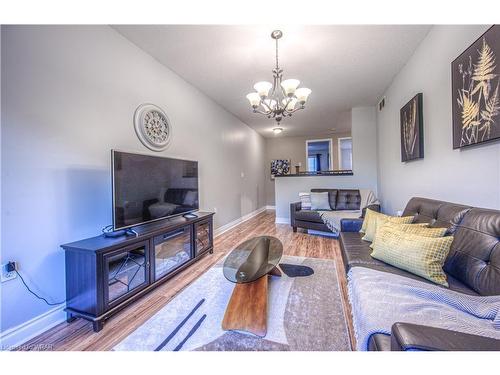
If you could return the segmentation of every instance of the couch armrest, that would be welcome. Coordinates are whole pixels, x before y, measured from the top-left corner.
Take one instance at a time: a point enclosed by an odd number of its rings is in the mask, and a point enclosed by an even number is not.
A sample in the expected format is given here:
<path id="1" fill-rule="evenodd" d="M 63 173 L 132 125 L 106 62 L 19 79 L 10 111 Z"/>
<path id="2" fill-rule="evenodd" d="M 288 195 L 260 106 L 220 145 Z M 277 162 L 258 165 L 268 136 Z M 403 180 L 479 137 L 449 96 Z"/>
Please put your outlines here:
<path id="1" fill-rule="evenodd" d="M 500 340 L 487 337 L 463 333 L 451 330 L 406 323 L 396 323 L 392 326 L 391 335 L 391 351 L 405 351 L 409 350 L 432 351 L 500 351 Z"/>
<path id="2" fill-rule="evenodd" d="M 298 202 L 294 202 L 290 204 L 290 219 L 291 225 L 292 227 L 296 227 L 295 220 L 295 212 L 301 210 L 301 203 L 300 201 Z"/>
<path id="3" fill-rule="evenodd" d="M 369 209 L 373 211 L 380 212 L 380 205 L 378 204 L 372 204 L 362 209 L 361 219 L 362 218 L 364 218 L 366 213 L 366 209 Z"/>
<path id="4" fill-rule="evenodd" d="M 363 223 L 363 219 L 361 218 L 344 218 L 340 220 L 341 232 L 359 232 L 361 228 Z"/>

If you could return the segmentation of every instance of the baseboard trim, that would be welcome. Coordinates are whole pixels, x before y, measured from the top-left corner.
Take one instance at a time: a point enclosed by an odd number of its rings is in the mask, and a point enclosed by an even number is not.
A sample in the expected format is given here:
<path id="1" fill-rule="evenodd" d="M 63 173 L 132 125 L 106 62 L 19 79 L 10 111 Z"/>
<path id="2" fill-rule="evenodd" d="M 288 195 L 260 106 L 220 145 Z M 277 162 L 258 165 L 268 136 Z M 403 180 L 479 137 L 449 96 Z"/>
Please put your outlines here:
<path id="1" fill-rule="evenodd" d="M 34 318 L 15 327 L 13 327 L 0 334 L 0 350 L 9 350 L 17 348 L 33 338 L 45 332 L 66 320 L 66 315 L 64 311 L 65 305 L 61 305 L 50 310 Z M 214 237 L 217 237 L 246 221 L 267 210 L 272 210 L 276 208 L 273 206 L 264 206 L 218 228 L 214 232 Z"/>
<path id="2" fill-rule="evenodd" d="M 267 206 L 264 206 L 260 208 L 243 216 L 228 223 L 214 230 L 214 237 L 217 237 L 228 231 L 232 229 L 238 225 L 250 219 L 263 212 L 267 209 Z"/>
<path id="3" fill-rule="evenodd" d="M 290 218 L 284 217 L 276 217 L 275 219 L 275 223 L 280 224 L 290 224 Z"/>
<path id="4" fill-rule="evenodd" d="M 0 350 L 10 350 L 23 345 L 24 343 L 50 329 L 66 320 L 66 316 L 64 311 L 65 305 L 61 305 L 50 310 L 42 314 L 15 327 L 13 327 L 1 333 L 0 340 Z"/>

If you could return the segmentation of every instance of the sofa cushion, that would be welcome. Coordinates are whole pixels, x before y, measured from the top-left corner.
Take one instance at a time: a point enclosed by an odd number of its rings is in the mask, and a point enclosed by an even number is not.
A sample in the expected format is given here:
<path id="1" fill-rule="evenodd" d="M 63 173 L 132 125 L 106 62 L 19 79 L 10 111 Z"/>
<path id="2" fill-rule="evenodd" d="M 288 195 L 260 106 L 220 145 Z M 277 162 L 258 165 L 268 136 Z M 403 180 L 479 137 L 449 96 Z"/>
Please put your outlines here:
<path id="1" fill-rule="evenodd" d="M 299 197 L 301 205 L 300 208 L 303 210 L 310 210 L 311 208 L 311 197 L 310 193 L 304 192 L 299 192 Z"/>
<path id="2" fill-rule="evenodd" d="M 444 267 L 445 271 L 464 283 L 477 292 L 482 295 L 500 295 L 500 211 L 496 210 L 477 208 L 472 208 L 458 225 L 454 235 L 454 241 Z"/>
<path id="3" fill-rule="evenodd" d="M 296 220 L 312 222 L 323 223 L 323 221 L 320 216 L 318 212 L 313 210 L 300 210 L 295 212 L 295 218 Z"/>
<path id="4" fill-rule="evenodd" d="M 391 351 L 391 337 L 392 336 L 384 334 L 378 333 L 371 336 L 370 337 L 368 343 L 368 350 L 371 351 Z"/>
<path id="5" fill-rule="evenodd" d="M 312 192 L 310 193 L 311 201 L 311 210 L 331 210 L 330 204 L 329 201 L 329 193 L 327 192 Z"/>
<path id="6" fill-rule="evenodd" d="M 364 233 L 363 240 L 369 241 L 373 241 L 377 232 L 378 228 L 388 222 L 396 224 L 409 224 L 413 222 L 414 218 L 413 216 L 405 216 L 401 217 L 397 216 L 391 216 L 370 210 L 367 210 L 366 213 L 361 231 L 364 229 Z"/>
<path id="7" fill-rule="evenodd" d="M 403 270 L 397 268 L 371 257 L 371 250 L 368 242 L 362 240 L 362 234 L 357 232 L 341 232 L 339 238 L 342 258 L 347 273 L 351 267 L 359 266 L 399 275 L 435 285 L 437 285 L 423 278 Z M 459 292 L 471 295 L 478 295 L 474 290 L 455 278 L 451 275 L 447 274 L 449 289 Z"/>
<path id="8" fill-rule="evenodd" d="M 359 190 L 349 189 L 340 189 L 338 192 L 336 210 L 360 210 L 361 199 L 361 195 Z"/>
<path id="9" fill-rule="evenodd" d="M 377 231 L 377 235 L 372 244 L 373 250 L 371 256 L 394 266 L 425 278 L 438 284 L 448 286 L 446 276 L 442 268 L 450 249 L 454 237 L 450 236 L 433 238 L 409 233 L 402 231 L 395 227 L 384 225 Z"/>
<path id="10" fill-rule="evenodd" d="M 336 209 L 337 200 L 338 190 L 336 189 L 321 189 L 317 188 L 315 189 L 311 189 L 311 192 L 326 192 L 330 193 L 328 194 L 330 206 L 331 209 L 334 210 Z"/>
<path id="11" fill-rule="evenodd" d="M 407 204 L 403 212 L 403 216 L 415 215 L 414 223 L 430 223 L 430 226 L 435 227 L 443 227 L 450 228 L 450 232 L 453 232 L 455 225 L 459 223 L 467 212 L 472 207 L 442 201 L 417 197 L 413 197 Z"/>

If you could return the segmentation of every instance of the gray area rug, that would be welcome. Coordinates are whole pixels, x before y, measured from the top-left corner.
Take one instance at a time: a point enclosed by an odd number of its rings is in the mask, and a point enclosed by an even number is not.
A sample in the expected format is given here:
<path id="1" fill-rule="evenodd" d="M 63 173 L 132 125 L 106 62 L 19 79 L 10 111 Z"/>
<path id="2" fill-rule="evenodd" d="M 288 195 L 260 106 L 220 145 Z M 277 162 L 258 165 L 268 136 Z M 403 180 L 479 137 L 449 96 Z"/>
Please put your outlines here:
<path id="1" fill-rule="evenodd" d="M 215 265 L 178 295 L 146 322 L 112 349 L 119 351 L 179 351 L 311 351 L 343 351 L 350 350 L 348 331 L 342 303 L 342 299 L 334 261 L 321 259 L 284 256 L 281 263 L 309 266 L 314 272 L 305 276 L 291 277 L 284 274 L 280 277 L 271 277 L 269 281 L 268 322 L 268 331 L 266 337 L 260 338 L 248 333 L 223 331 L 221 325 L 225 310 L 235 284 L 225 280 L 222 271 L 222 263 Z"/>

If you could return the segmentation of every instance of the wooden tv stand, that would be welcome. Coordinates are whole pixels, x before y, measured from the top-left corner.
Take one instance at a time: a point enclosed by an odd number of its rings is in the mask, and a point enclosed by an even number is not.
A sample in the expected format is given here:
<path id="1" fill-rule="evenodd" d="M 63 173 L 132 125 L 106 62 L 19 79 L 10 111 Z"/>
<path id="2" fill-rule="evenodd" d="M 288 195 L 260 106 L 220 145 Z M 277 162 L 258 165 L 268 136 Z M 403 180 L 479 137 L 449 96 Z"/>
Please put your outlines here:
<path id="1" fill-rule="evenodd" d="M 213 253 L 213 213 L 197 212 L 197 218 L 187 218 L 179 216 L 154 222 L 133 228 L 138 235 L 133 235 L 111 238 L 103 235 L 67 244 L 61 245 L 65 252 L 66 278 L 67 321 L 80 317 L 93 322 L 93 328 L 96 333 L 101 330 L 105 320 L 176 274 L 185 269 L 208 253 Z"/>

